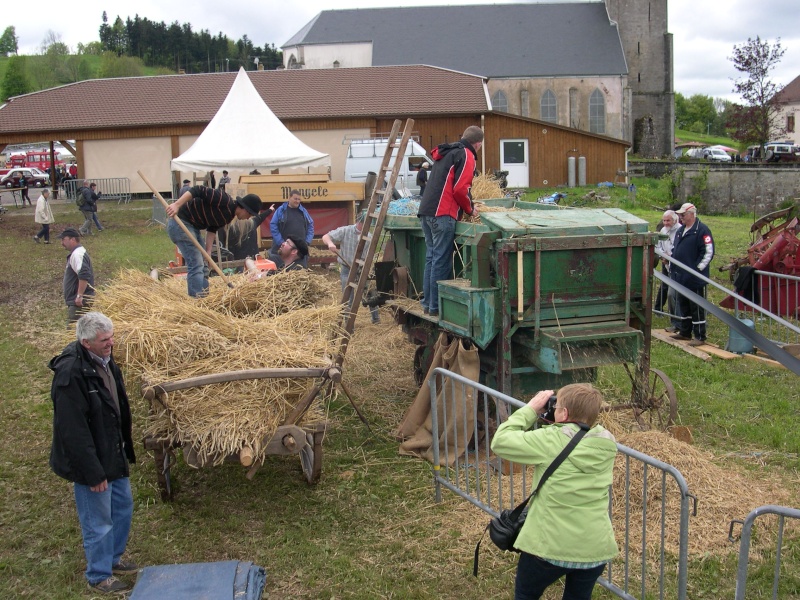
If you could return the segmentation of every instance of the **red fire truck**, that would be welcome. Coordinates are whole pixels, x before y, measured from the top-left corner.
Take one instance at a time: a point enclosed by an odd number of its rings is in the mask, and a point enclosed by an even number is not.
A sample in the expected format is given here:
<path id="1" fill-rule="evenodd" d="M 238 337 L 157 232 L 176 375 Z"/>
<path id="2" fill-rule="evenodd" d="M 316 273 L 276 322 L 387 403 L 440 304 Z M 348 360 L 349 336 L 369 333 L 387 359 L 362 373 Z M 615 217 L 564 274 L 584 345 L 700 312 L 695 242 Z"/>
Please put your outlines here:
<path id="1" fill-rule="evenodd" d="M 23 154 L 14 154 L 9 157 L 7 167 L 11 168 L 22 167 L 35 167 L 47 173 L 50 166 L 50 154 L 49 150 L 31 150 Z M 65 162 L 58 152 L 54 152 L 54 155 L 56 167 L 65 167 Z"/>

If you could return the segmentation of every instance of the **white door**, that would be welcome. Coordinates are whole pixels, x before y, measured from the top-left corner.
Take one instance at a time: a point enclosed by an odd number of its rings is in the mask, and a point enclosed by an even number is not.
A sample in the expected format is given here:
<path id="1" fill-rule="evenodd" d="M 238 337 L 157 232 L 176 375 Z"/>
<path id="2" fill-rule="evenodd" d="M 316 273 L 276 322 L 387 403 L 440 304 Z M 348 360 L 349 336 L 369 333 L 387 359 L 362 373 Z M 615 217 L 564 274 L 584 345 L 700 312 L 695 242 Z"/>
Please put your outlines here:
<path id="1" fill-rule="evenodd" d="M 500 141 L 501 170 L 508 171 L 507 179 L 509 188 L 529 188 L 529 164 L 528 139 L 509 139 Z"/>

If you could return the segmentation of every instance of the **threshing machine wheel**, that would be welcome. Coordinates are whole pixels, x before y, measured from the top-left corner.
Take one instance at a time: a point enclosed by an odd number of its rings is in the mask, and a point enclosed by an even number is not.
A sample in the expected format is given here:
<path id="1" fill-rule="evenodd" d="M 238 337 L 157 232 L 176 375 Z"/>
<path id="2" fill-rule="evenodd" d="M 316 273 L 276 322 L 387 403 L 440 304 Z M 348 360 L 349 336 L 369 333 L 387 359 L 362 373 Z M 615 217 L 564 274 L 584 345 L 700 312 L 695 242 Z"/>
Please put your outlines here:
<path id="1" fill-rule="evenodd" d="M 677 416 L 677 398 L 674 387 L 669 377 L 663 372 L 657 369 L 650 368 L 647 379 L 646 388 L 639 393 L 634 388 L 632 405 L 635 418 L 643 430 L 658 430 L 665 431 L 674 424 Z M 637 397 L 642 398 L 642 401 L 636 401 Z"/>

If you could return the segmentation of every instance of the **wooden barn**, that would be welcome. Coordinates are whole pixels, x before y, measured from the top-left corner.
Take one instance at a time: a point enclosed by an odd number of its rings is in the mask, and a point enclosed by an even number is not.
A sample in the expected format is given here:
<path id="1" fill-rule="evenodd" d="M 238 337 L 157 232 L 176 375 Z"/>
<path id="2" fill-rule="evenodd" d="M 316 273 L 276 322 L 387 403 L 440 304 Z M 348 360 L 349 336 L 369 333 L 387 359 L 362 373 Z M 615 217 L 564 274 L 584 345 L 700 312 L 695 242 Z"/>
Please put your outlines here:
<path id="1" fill-rule="evenodd" d="M 588 184 L 614 179 L 618 170 L 625 170 L 629 142 L 529 118 L 491 110 L 486 78 L 425 65 L 330 69 L 256 71 L 247 73 L 258 92 L 286 127 L 309 146 L 331 156 L 331 180 L 342 180 L 348 140 L 385 135 L 394 119 L 415 119 L 415 135 L 425 148 L 457 140 L 468 125 L 482 126 L 487 136 L 478 160 L 482 171 L 507 170 L 511 187 L 540 187 L 566 184 L 568 158 L 584 156 Z M 11 144 L 61 142 L 75 150 L 80 178 L 129 178 L 132 193 L 150 194 L 136 170 L 143 170 L 160 191 L 171 193 L 174 183 L 191 174 L 170 172 L 170 161 L 189 148 L 216 113 L 234 82 L 235 73 L 204 74 L 89 80 L 15 97 L 0 108 L 0 150 Z"/>

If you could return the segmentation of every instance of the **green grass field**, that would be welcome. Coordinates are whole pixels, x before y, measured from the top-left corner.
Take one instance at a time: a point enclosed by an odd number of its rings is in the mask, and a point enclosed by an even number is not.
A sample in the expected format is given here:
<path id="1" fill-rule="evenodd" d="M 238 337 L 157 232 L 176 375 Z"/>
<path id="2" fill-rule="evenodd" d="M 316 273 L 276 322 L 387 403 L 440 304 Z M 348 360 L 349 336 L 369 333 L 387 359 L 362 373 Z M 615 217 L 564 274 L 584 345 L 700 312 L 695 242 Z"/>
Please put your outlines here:
<path id="1" fill-rule="evenodd" d="M 511 598 L 516 556 L 499 553 L 485 541 L 479 579 L 471 576 L 472 553 L 486 516 L 446 491 L 442 503 L 436 503 L 428 464 L 399 456 L 391 434 L 416 393 L 411 374 L 411 351 L 401 339 L 394 347 L 386 344 L 398 334 L 387 310 L 381 326 L 357 328 L 354 343 L 373 350 L 370 359 L 345 368 L 355 399 L 371 423 L 373 435 L 359 422 L 346 398 L 334 398 L 327 408 L 329 426 L 321 482 L 309 488 L 295 458 L 270 457 L 252 481 L 233 465 L 193 471 L 180 458 L 173 472 L 177 492 L 174 503 L 160 502 L 153 461 L 137 443 L 138 465 L 131 471 L 136 509 L 128 553 L 140 565 L 235 559 L 251 560 L 268 570 L 265 598 L 351 599 L 422 599 Z M 48 246 L 31 242 L 36 229 L 31 210 L 11 208 L 0 222 L 3 267 L 0 279 L 0 466 L 0 598 L 91 598 L 83 580 L 84 559 L 70 486 L 48 469 L 52 413 L 47 362 L 59 349 L 66 311 L 59 293 L 66 254 L 57 242 Z M 783 369 L 747 359 L 701 361 L 676 348 L 653 341 L 651 364 L 669 374 L 677 388 L 680 424 L 691 427 L 696 447 L 713 453 L 715 465 L 780 483 L 800 505 L 800 414 L 797 377 Z M 100 204 L 100 218 L 109 229 L 86 240 L 101 285 L 123 266 L 144 270 L 167 263 L 174 250 L 161 227 L 150 223 L 150 201 L 136 201 L 128 205 Z M 690 556 L 689 598 L 733 598 L 738 544 L 730 544 L 730 552 Z M 700 216 L 713 229 L 719 250 L 711 268 L 715 280 L 728 281 L 716 268 L 748 249 L 750 218 Z M 641 181 L 635 205 L 623 188 L 610 189 L 611 198 L 592 202 L 592 207 L 619 206 L 655 225 L 668 201 L 662 181 Z M 779 598 L 800 598 L 800 559 L 797 526 L 787 526 Z M 769 556 L 753 555 L 748 597 L 768 597 L 772 574 Z M 631 386 L 621 367 L 604 367 L 597 382 L 607 397 L 626 399 Z M 82 222 L 71 204 L 55 205 L 57 229 Z M 146 409 L 136 390 L 129 385 L 135 408 L 134 440 L 140 440 Z M 740 519 L 756 506 L 753 490 L 729 490 L 741 497 Z M 709 324 L 710 340 L 723 345 L 728 331 L 713 318 Z M 701 516 L 709 490 L 697 489 L 689 487 L 698 498 Z M 723 522 L 712 533 L 724 541 L 728 524 Z M 589 189 L 571 191 L 566 203 L 585 194 Z M 558 589 L 548 591 L 547 599 L 561 597 Z M 595 598 L 613 597 L 598 587 Z M 387 372 L 393 384 L 381 386 Z"/>

